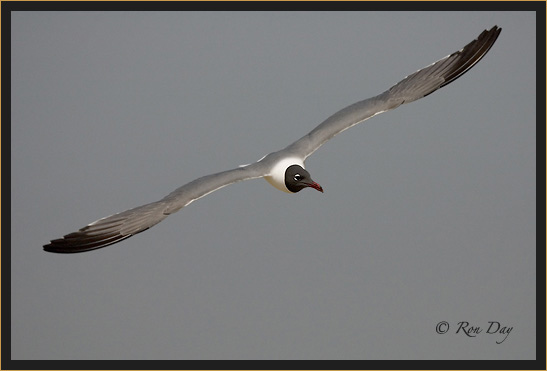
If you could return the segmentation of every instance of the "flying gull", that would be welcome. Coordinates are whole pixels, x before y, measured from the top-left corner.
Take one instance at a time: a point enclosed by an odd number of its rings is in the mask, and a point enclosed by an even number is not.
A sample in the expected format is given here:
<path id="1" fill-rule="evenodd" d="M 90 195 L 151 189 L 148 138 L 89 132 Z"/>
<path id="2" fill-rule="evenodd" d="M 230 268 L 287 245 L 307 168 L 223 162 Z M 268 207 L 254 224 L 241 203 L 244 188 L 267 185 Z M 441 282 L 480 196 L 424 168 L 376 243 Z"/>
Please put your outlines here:
<path id="1" fill-rule="evenodd" d="M 339 133 L 376 115 L 395 108 L 403 104 L 412 102 L 428 95 L 459 78 L 485 56 L 500 34 L 501 28 L 495 26 L 489 30 L 485 30 L 474 40 L 461 49 L 410 75 L 384 92 L 371 98 L 357 102 L 335 113 L 310 132 L 285 148 L 268 154 L 256 162 L 233 169 L 205 176 L 192 181 L 175 190 L 160 200 L 100 219 L 75 232 L 54 240 L 43 247 L 45 251 L 59 253 L 75 253 L 101 248 L 121 241 L 150 228 L 194 201 L 230 184 L 249 179 L 264 178 L 275 188 L 288 193 L 296 193 L 307 187 L 323 192 L 322 187 L 312 179 L 304 165 L 305 160 L 327 141 Z"/>

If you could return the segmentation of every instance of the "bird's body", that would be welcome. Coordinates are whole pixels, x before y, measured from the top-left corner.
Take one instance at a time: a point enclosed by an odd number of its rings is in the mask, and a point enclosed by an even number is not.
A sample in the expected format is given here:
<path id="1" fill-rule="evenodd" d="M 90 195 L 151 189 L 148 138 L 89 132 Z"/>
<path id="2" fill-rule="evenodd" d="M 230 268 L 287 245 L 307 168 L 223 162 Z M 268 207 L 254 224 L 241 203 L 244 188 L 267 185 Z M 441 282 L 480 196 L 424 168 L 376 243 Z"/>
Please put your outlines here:
<path id="1" fill-rule="evenodd" d="M 301 189 L 310 187 L 322 192 L 321 186 L 312 180 L 304 165 L 306 159 L 326 142 L 339 133 L 376 115 L 426 96 L 457 79 L 470 69 L 489 51 L 502 29 L 494 25 L 492 29 L 483 31 L 477 38 L 460 50 L 406 77 L 386 91 L 374 97 L 353 104 L 335 113 L 314 129 L 282 150 L 270 153 L 254 163 L 199 178 L 178 188 L 160 200 L 100 219 L 75 232 L 55 240 L 44 246 L 45 251 L 61 253 L 71 253 L 92 250 L 113 244 L 148 229 L 192 202 L 216 190 L 233 183 L 254 178 L 264 178 L 274 187 L 287 193 L 298 193 Z"/>

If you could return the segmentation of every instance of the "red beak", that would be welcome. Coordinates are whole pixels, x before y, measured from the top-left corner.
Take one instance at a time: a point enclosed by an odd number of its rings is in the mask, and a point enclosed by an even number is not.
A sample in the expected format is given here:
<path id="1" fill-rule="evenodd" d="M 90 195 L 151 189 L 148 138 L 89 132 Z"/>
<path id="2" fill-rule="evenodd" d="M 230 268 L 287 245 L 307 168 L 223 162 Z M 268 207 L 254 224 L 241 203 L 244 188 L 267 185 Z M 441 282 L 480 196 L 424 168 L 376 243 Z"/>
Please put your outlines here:
<path id="1" fill-rule="evenodd" d="M 307 184 L 309 188 L 310 187 L 316 189 L 316 190 L 322 192 L 323 194 L 323 188 L 317 183 L 313 181 L 312 182 Z"/>

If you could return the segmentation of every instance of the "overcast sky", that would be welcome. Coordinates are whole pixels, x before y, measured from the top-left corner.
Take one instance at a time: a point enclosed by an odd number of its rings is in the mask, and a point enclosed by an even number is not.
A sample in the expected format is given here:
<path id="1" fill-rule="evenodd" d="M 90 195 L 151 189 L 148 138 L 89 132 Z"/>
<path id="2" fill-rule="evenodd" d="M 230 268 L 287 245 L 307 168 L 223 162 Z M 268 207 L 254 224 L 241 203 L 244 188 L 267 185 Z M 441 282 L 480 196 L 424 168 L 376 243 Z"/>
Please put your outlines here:
<path id="1" fill-rule="evenodd" d="M 11 139 L 12 359 L 534 359 L 536 342 L 536 199 L 535 14 L 530 12 L 322 12 L 318 13 L 76 12 L 21 12 L 12 14 L 12 124 Z M 337 136 L 307 160 L 306 167 L 325 191 L 324 195 L 309 188 L 293 196 L 279 191 L 263 180 L 251 180 L 227 187 L 188 206 L 146 232 L 109 247 L 82 254 L 62 255 L 43 252 L 42 245 L 104 216 L 159 199 L 181 185 L 201 176 L 251 162 L 294 141 L 341 108 L 382 92 L 407 75 L 459 49 L 495 24 L 504 29 L 487 56 L 463 77 L 426 98 L 378 116 Z M 458 330 L 462 321 L 482 330 L 473 338 Z"/>

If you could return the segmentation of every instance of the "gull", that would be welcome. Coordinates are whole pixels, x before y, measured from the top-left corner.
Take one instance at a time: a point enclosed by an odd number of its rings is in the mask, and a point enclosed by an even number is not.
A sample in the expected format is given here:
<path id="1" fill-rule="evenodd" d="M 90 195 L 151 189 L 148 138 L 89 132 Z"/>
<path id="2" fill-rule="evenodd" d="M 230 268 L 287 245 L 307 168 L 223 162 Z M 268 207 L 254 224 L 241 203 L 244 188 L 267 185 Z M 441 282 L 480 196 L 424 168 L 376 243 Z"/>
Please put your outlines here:
<path id="1" fill-rule="evenodd" d="M 493 45 L 501 32 L 501 28 L 494 26 L 489 30 L 485 30 L 474 40 L 459 50 L 411 74 L 381 94 L 355 103 L 344 108 L 329 117 L 310 132 L 283 149 L 268 154 L 256 162 L 229 170 L 200 177 L 180 187 L 158 201 L 150 203 L 99 219 L 75 232 L 66 235 L 43 246 L 45 251 L 59 253 L 73 253 L 93 250 L 117 243 L 150 228 L 187 205 L 225 186 L 248 179 L 263 178 L 276 188 L 287 193 L 297 193 L 305 188 L 312 188 L 323 193 L 323 188 L 313 180 L 304 165 L 305 160 L 325 143 L 336 135 L 374 116 L 424 97 L 459 78 L 483 58 Z"/>

